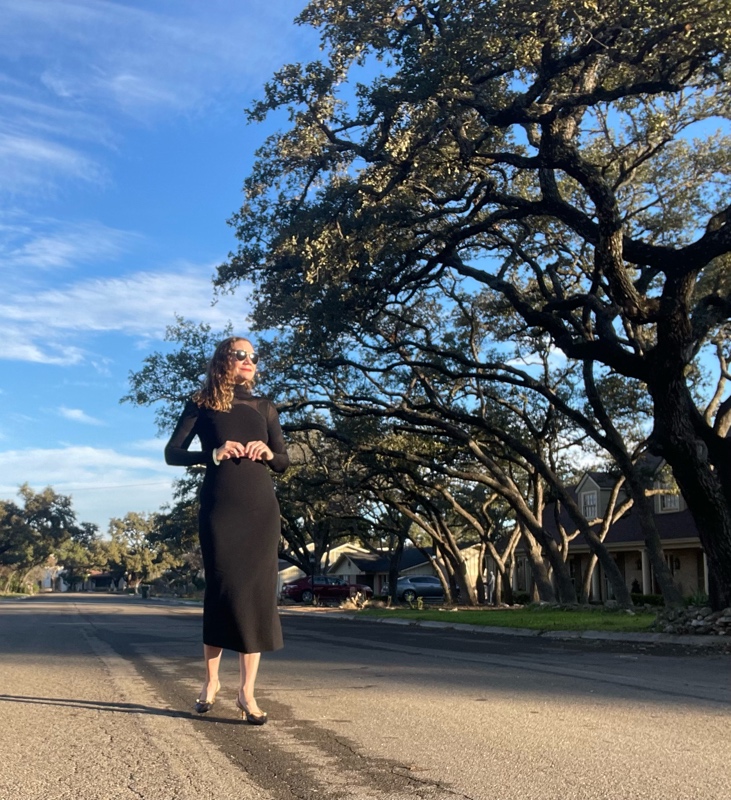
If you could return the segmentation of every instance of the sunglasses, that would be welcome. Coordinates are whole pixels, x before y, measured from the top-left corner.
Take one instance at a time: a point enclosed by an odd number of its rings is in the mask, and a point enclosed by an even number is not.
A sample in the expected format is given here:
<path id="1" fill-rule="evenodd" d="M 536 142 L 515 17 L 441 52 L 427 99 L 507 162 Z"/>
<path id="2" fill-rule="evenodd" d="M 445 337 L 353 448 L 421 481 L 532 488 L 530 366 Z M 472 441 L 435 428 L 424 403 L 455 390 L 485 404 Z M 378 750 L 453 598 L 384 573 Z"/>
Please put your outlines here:
<path id="1" fill-rule="evenodd" d="M 248 358 L 250 362 L 254 365 L 258 364 L 259 359 L 259 355 L 254 352 L 250 352 L 243 350 L 232 350 L 230 355 L 238 361 L 243 362 Z"/>

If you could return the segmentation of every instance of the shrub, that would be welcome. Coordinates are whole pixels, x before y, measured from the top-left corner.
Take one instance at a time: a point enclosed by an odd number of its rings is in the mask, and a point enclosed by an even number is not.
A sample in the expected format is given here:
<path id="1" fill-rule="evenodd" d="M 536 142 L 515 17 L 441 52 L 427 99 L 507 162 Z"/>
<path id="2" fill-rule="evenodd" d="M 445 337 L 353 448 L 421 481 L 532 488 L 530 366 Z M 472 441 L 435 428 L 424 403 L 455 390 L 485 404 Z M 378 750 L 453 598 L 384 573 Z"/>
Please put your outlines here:
<path id="1" fill-rule="evenodd" d="M 709 605 L 709 599 L 708 595 L 698 590 L 684 599 L 685 606 L 700 607 L 705 607 Z"/>
<path id="2" fill-rule="evenodd" d="M 654 594 L 645 594 L 631 593 L 632 602 L 637 605 L 664 606 L 664 601 L 662 595 Z"/>

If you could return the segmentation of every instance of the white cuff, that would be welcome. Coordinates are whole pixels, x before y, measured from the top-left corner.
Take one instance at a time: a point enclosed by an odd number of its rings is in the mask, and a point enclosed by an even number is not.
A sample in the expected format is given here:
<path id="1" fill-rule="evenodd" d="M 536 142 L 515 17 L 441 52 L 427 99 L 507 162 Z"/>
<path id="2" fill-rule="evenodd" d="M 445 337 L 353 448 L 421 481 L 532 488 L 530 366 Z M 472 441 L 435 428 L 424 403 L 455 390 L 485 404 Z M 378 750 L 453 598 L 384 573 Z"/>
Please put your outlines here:
<path id="1" fill-rule="evenodd" d="M 220 465 L 220 460 L 216 457 L 217 448 L 214 448 L 212 453 L 212 457 L 213 461 L 216 466 Z"/>

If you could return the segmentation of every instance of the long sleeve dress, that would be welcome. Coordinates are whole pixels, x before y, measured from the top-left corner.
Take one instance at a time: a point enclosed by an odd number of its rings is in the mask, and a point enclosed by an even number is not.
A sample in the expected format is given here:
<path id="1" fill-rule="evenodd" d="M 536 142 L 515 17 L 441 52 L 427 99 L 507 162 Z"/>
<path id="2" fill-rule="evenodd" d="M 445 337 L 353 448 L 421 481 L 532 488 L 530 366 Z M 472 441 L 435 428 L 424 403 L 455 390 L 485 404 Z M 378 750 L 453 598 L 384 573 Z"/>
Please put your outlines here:
<path id="1" fill-rule="evenodd" d="M 235 386 L 233 408 L 227 412 L 216 411 L 188 402 L 165 449 L 165 459 L 168 464 L 180 466 L 205 465 L 206 471 L 200 494 L 199 534 L 206 579 L 203 619 L 203 643 L 245 653 L 272 651 L 282 647 L 283 642 L 276 602 L 278 547 L 281 532 L 280 509 L 269 470 L 282 473 L 288 466 L 289 461 L 276 409 L 269 399 L 253 396 L 241 386 Z M 227 440 L 245 443 L 258 440 L 266 442 L 275 456 L 267 462 L 241 458 L 226 459 L 215 465 L 212 452 Z M 196 435 L 201 442 L 201 451 L 188 450 Z"/>

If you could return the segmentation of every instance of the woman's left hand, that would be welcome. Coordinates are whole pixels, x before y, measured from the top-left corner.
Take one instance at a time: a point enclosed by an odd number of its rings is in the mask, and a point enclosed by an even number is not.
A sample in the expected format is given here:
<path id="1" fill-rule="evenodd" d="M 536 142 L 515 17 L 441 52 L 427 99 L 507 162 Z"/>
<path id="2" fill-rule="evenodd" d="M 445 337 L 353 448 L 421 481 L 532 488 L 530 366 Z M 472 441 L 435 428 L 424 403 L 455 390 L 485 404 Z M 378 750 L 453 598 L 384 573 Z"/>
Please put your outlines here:
<path id="1" fill-rule="evenodd" d="M 264 460 L 268 461 L 272 459 L 274 454 L 267 444 L 262 441 L 249 441 L 245 446 L 245 456 L 253 460 Z"/>

